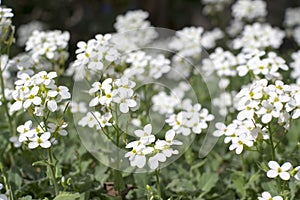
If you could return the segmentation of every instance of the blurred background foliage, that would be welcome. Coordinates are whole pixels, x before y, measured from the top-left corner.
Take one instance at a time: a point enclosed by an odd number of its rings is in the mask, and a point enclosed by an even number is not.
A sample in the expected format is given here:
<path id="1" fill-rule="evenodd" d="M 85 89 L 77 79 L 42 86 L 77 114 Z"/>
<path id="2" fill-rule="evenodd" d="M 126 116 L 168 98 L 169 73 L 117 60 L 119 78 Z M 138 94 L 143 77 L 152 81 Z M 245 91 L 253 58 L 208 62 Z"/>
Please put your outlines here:
<path id="1" fill-rule="evenodd" d="M 217 13 L 214 17 L 204 15 L 202 11 L 204 6 L 200 0 L 41 0 L 3 0 L 2 4 L 13 8 L 15 15 L 12 22 L 18 27 L 23 24 L 36 20 L 40 21 L 46 24 L 49 30 L 58 29 L 71 31 L 70 51 L 72 60 L 75 57 L 73 53 L 76 47 L 76 43 L 80 40 L 87 40 L 93 37 L 95 34 L 102 33 L 114 32 L 113 24 L 117 15 L 123 14 L 129 10 L 142 9 L 147 11 L 151 14 L 149 18 L 153 26 L 178 30 L 186 26 L 201 26 L 207 29 L 217 26 L 225 29 L 231 17 L 230 14 L 230 5 L 223 10 L 222 13 Z M 267 19 L 271 24 L 281 27 L 282 25 L 285 9 L 289 7 L 295 7 L 300 5 L 300 0 L 266 0 L 269 12 Z M 15 54 L 23 49 L 15 49 Z"/>

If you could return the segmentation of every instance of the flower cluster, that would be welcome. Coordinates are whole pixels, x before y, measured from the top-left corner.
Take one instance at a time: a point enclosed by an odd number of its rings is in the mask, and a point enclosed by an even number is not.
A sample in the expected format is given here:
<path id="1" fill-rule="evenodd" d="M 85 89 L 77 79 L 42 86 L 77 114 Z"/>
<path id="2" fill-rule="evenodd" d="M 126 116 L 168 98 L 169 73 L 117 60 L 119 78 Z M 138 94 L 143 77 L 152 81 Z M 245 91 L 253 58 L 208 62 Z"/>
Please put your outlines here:
<path id="1" fill-rule="evenodd" d="M 196 134 L 201 134 L 202 130 L 207 128 L 208 126 L 208 122 L 213 120 L 214 116 L 208 112 L 207 108 L 202 108 L 201 104 L 197 104 L 193 105 L 191 100 L 189 99 L 184 99 L 181 106 L 181 111 L 176 114 L 175 113 L 169 116 L 166 120 L 166 121 L 172 128 L 176 133 L 177 134 L 181 134 L 185 136 L 189 136 L 192 132 Z"/>
<path id="2" fill-rule="evenodd" d="M 98 130 L 103 129 L 101 128 L 112 126 L 114 123 L 112 118 L 112 114 L 109 112 L 104 113 L 106 114 L 101 114 L 101 113 L 97 111 L 92 111 L 94 112 L 88 112 L 84 117 L 79 120 L 78 125 L 82 126 L 83 127 L 95 128 Z"/>
<path id="3" fill-rule="evenodd" d="M 46 32 L 35 30 L 29 38 L 26 44 L 25 50 L 28 51 L 35 63 L 36 62 L 40 62 L 44 59 L 57 62 L 61 62 L 61 60 L 65 61 L 68 57 L 67 46 L 68 48 L 68 42 L 70 38 L 70 36 L 69 32 L 65 31 L 63 32 L 59 30 L 49 31 Z"/>
<path id="4" fill-rule="evenodd" d="M 285 16 L 284 23 L 286 27 L 286 31 L 288 34 L 288 36 L 293 36 L 294 38 L 299 47 L 300 45 L 300 19 L 299 21 L 300 13 L 300 7 L 295 7 L 293 8 L 287 8 L 285 12 Z"/>
<path id="5" fill-rule="evenodd" d="M 23 144 L 27 145 L 29 149 L 34 149 L 40 146 L 40 147 L 45 148 L 49 148 L 54 144 L 57 142 L 58 135 L 62 136 L 66 136 L 68 134 L 66 130 L 64 129 L 69 125 L 63 121 L 59 121 L 58 123 L 52 123 L 44 124 L 44 122 L 41 122 L 38 126 L 34 127 L 32 122 L 33 121 L 29 120 L 24 123 L 24 124 L 17 127 L 17 131 L 20 135 L 17 137 L 11 137 L 9 141 L 13 142 L 15 147 L 19 147 Z"/>
<path id="6" fill-rule="evenodd" d="M 234 49 L 238 49 L 242 48 L 245 50 L 258 49 L 263 50 L 268 47 L 271 47 L 276 49 L 279 48 L 283 41 L 284 36 L 285 38 L 285 33 L 281 30 L 280 29 L 271 27 L 269 24 L 254 23 L 253 25 L 246 25 L 243 31 L 241 36 L 233 40 L 233 47 Z"/>
<path id="7" fill-rule="evenodd" d="M 299 101 L 298 92 L 300 87 L 296 85 L 286 85 L 280 80 L 275 81 L 275 84 L 268 84 L 267 79 L 262 79 L 253 82 L 251 85 L 244 88 L 236 95 L 237 101 L 236 105 L 238 111 L 237 119 L 227 126 L 222 123 L 217 123 L 216 126 L 217 130 L 213 133 L 217 138 L 225 134 L 225 143 L 231 142 L 230 151 L 235 149 L 237 154 L 239 154 L 243 151 L 244 146 L 252 147 L 257 138 L 269 139 L 268 130 L 268 125 L 273 119 L 277 119 L 277 123 L 286 129 L 288 129 L 290 122 L 290 118 L 297 119 L 300 115 L 300 111 L 297 106 Z"/>
<path id="8" fill-rule="evenodd" d="M 238 76 L 243 77 L 250 74 L 253 78 L 258 79 L 265 78 L 269 80 L 277 80 L 282 78 L 279 70 L 287 71 L 289 69 L 284 59 L 280 57 L 274 52 L 269 52 L 267 53 L 264 51 L 255 50 L 247 52 L 241 52 L 237 55 L 235 55 L 229 51 L 225 51 L 221 48 L 216 48 L 214 52 L 209 55 L 209 58 L 203 59 L 202 66 L 204 72 L 207 77 L 214 73 L 221 78 L 219 85 L 220 88 L 226 88 L 230 83 L 229 78 Z"/>
<path id="9" fill-rule="evenodd" d="M 116 19 L 114 26 L 117 32 L 117 37 L 114 38 L 115 42 L 116 45 L 117 43 L 119 48 L 124 49 L 125 46 L 129 49 L 133 49 L 137 47 L 143 46 L 147 44 L 157 37 L 157 33 L 153 27 L 152 28 L 150 22 L 146 20 L 148 18 L 149 14 L 150 13 L 140 10 L 136 10 L 134 11 L 129 11 L 124 15 L 119 15 Z M 123 43 L 126 42 L 126 44 Z"/>
<path id="10" fill-rule="evenodd" d="M 101 71 L 105 72 L 106 67 L 116 62 L 119 57 L 119 53 L 118 51 L 111 42 L 111 35 L 109 34 L 103 35 L 99 34 L 95 36 L 95 38 L 88 41 L 87 43 L 83 41 L 78 42 L 77 45 L 78 49 L 76 51 L 76 55 L 77 53 L 76 59 L 74 63 L 71 67 L 72 73 L 74 73 L 74 80 L 83 80 L 87 75 L 87 73 L 92 71 L 93 73 Z"/>
<path id="11" fill-rule="evenodd" d="M 300 24 L 300 19 L 299 21 L 300 15 L 300 7 L 297 7 L 293 8 L 287 8 L 285 12 L 285 15 L 284 24 L 289 27 L 299 26 Z"/>
<path id="12" fill-rule="evenodd" d="M 292 53 L 292 55 L 291 56 L 293 61 L 290 63 L 291 69 L 292 67 L 291 77 L 295 79 L 296 79 L 297 84 L 300 84 L 300 49 L 299 51 Z"/>
<path id="13" fill-rule="evenodd" d="M 264 17 L 267 15 L 266 2 L 265 2 L 262 0 L 238 0 L 232 7 L 232 14 L 235 19 L 240 20 L 244 19 L 248 21 L 251 21 L 257 18 Z"/>
<path id="14" fill-rule="evenodd" d="M 169 59 L 165 58 L 165 56 L 161 54 L 160 54 L 155 57 L 146 54 L 145 52 L 141 51 L 135 51 L 128 54 L 125 61 L 129 66 L 124 72 L 124 76 L 129 77 L 127 78 L 132 78 L 134 77 L 140 80 L 142 80 L 146 78 L 146 77 L 150 77 L 154 79 L 158 79 L 160 78 L 171 70 L 170 61 Z"/>
<path id="15" fill-rule="evenodd" d="M 37 116 L 43 116 L 47 111 L 54 112 L 58 109 L 58 104 L 64 100 L 69 99 L 71 96 L 68 88 L 64 86 L 56 86 L 54 79 L 57 75 L 56 72 L 48 72 L 43 71 L 31 76 L 25 73 L 19 75 L 18 78 L 19 78 L 15 83 L 15 90 L 12 92 L 12 96 L 15 102 L 11 105 L 10 110 L 11 113 L 23 109 L 32 109 L 34 114 Z"/>
<path id="16" fill-rule="evenodd" d="M 180 104 L 184 97 L 186 91 L 187 92 L 189 90 L 189 86 L 184 82 L 180 82 L 177 87 L 173 88 L 170 94 L 168 94 L 164 91 L 162 91 L 152 97 L 152 104 L 153 102 L 152 110 L 156 112 L 159 112 L 159 114 L 166 115 L 171 114 L 175 112 L 175 110 L 180 108 Z"/>
<path id="17" fill-rule="evenodd" d="M 174 139 L 176 135 L 174 130 L 170 130 L 165 133 L 165 140 L 156 139 L 152 132 L 152 124 L 147 124 L 143 130 L 137 130 L 133 132 L 139 139 L 131 142 L 126 145 L 126 148 L 132 148 L 132 150 L 126 153 L 124 157 L 128 157 L 130 162 L 131 166 L 136 166 L 140 168 L 144 167 L 147 161 L 148 156 L 148 165 L 151 169 L 155 169 L 159 167 L 159 162 L 166 162 L 167 158 L 172 156 L 172 154 L 179 154 L 178 150 L 172 148 L 173 145 L 183 145 L 180 141 Z"/>
<path id="18" fill-rule="evenodd" d="M 106 79 L 101 83 L 100 82 L 96 82 L 92 84 L 92 88 L 88 91 L 94 98 L 90 101 L 89 106 L 92 107 L 99 105 L 105 106 L 109 108 L 110 108 L 112 103 L 115 103 L 119 105 L 119 108 L 122 113 L 126 113 L 130 111 L 128 110 L 137 106 L 133 89 L 135 87 L 136 83 L 132 81 L 131 81 L 125 77 L 122 77 L 124 78 L 114 80 L 110 78 Z"/>
<path id="19" fill-rule="evenodd" d="M 243 88 L 236 96 L 239 100 L 237 104 L 237 109 L 239 113 L 237 117 L 240 120 L 248 119 L 257 121 L 258 118 L 264 124 L 268 124 L 273 118 L 278 119 L 278 123 L 282 125 L 286 128 L 290 127 L 289 126 L 289 118 L 291 117 L 294 119 L 299 117 L 298 113 L 297 102 L 299 101 L 298 92 L 299 88 L 295 85 L 292 86 L 284 84 L 283 82 L 279 80 L 275 81 L 275 84 L 268 84 L 268 81 L 265 79 L 261 79 L 251 84 L 251 86 Z"/>
<path id="20" fill-rule="evenodd" d="M 204 33 L 204 29 L 201 27 L 187 27 L 183 29 L 176 32 L 176 35 L 170 43 L 169 48 L 173 50 L 178 51 L 178 56 L 183 57 L 196 57 L 196 58 L 200 57 L 202 50 L 202 46 L 205 48 L 211 49 L 211 48 L 215 47 L 216 40 L 220 39 L 223 37 L 223 33 L 218 29 L 212 30 L 214 31 Z"/>
<path id="21" fill-rule="evenodd" d="M 38 21 L 32 21 L 27 24 L 24 24 L 19 27 L 17 31 L 18 39 L 17 38 L 17 43 L 19 46 L 23 46 L 25 45 L 27 41 L 30 37 L 33 32 L 37 30 L 38 31 L 42 31 L 44 28 L 44 24 L 42 22 Z"/>

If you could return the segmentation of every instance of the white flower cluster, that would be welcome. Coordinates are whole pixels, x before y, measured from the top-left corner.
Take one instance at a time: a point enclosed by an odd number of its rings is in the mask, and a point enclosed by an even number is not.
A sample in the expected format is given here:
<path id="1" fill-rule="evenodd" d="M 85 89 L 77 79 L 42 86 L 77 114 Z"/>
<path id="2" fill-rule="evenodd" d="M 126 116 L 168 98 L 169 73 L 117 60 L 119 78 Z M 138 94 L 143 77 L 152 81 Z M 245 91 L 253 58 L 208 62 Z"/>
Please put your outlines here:
<path id="1" fill-rule="evenodd" d="M 292 67 L 291 76 L 292 78 L 296 79 L 297 84 L 300 84 L 300 49 L 299 51 L 292 53 L 292 55 L 291 56 L 293 61 L 290 63 L 291 69 Z"/>
<path id="2" fill-rule="evenodd" d="M 279 70 L 283 70 L 286 71 L 289 69 L 284 59 L 280 57 L 274 52 L 270 52 L 266 53 L 265 51 L 261 51 L 257 50 L 258 51 L 253 51 L 249 53 L 243 54 L 245 53 L 241 53 L 238 55 L 239 59 L 239 64 L 237 67 L 238 75 L 242 77 L 249 73 L 253 75 L 255 79 L 260 79 L 261 77 L 265 78 L 269 80 L 276 79 L 280 79 L 282 78 L 280 72 L 279 74 Z"/>
<path id="3" fill-rule="evenodd" d="M 234 49 L 238 49 L 242 48 L 245 50 L 258 49 L 263 50 L 268 47 L 271 47 L 276 49 L 279 48 L 283 41 L 284 36 L 285 38 L 285 33 L 281 30 L 280 29 L 271 27 L 271 25 L 267 24 L 255 23 L 251 25 L 246 25 L 240 37 L 237 38 L 233 40 L 233 47 Z"/>
<path id="4" fill-rule="evenodd" d="M 24 24 L 20 26 L 19 27 L 17 31 L 18 38 L 17 39 L 17 44 L 20 46 L 24 46 L 29 38 L 30 38 L 31 34 L 36 30 L 41 31 L 44 29 L 44 24 L 42 22 L 36 21 L 31 21 L 30 23 Z"/>
<path id="5" fill-rule="evenodd" d="M 83 80 L 87 73 L 105 71 L 105 68 L 117 61 L 119 57 L 119 53 L 118 51 L 111 42 L 111 34 L 107 34 L 103 35 L 99 34 L 95 36 L 95 39 L 90 39 L 87 43 L 83 41 L 78 42 L 77 45 L 78 49 L 76 51 L 77 56 L 75 61 L 70 70 L 74 73 L 74 80 Z"/>
<path id="6" fill-rule="evenodd" d="M 300 24 L 298 27 L 294 29 L 293 34 L 293 36 L 299 47 L 300 45 Z"/>
<path id="7" fill-rule="evenodd" d="M 109 112 L 107 112 L 102 115 L 100 112 L 96 111 L 92 112 L 88 112 L 83 118 L 79 120 L 78 124 L 83 127 L 89 126 L 87 127 L 91 128 L 95 128 L 98 130 L 99 130 L 105 127 L 112 126 L 114 122 L 113 123 L 112 114 Z"/>
<path id="8" fill-rule="evenodd" d="M 64 100 L 69 99 L 71 96 L 67 87 L 63 86 L 56 86 L 54 79 L 57 75 L 56 72 L 48 72 L 42 71 L 32 76 L 25 73 L 19 75 L 18 78 L 19 78 L 15 83 L 15 89 L 12 93 L 12 96 L 15 101 L 10 108 L 10 112 L 12 113 L 19 110 L 23 109 L 27 109 L 31 108 L 36 116 L 43 116 L 46 111 L 55 112 L 58 108 L 58 104 Z"/>
<path id="9" fill-rule="evenodd" d="M 201 104 L 197 104 L 193 105 L 191 100 L 189 99 L 184 99 L 181 106 L 181 111 L 176 114 L 172 114 L 166 119 L 166 123 L 168 123 L 176 133 L 177 134 L 181 134 L 185 136 L 189 136 L 192 132 L 196 134 L 201 134 L 202 130 L 208 128 L 208 122 L 213 120 L 214 116 L 208 112 L 207 108 L 202 108 Z"/>
<path id="10" fill-rule="evenodd" d="M 175 112 L 175 109 L 179 109 L 181 105 L 180 103 L 181 103 L 184 97 L 186 91 L 187 92 L 189 89 L 189 87 L 187 83 L 185 82 L 180 82 L 177 87 L 176 87 L 172 89 L 170 94 L 168 94 L 164 91 L 162 91 L 152 97 L 152 104 L 153 102 L 152 110 L 159 113 L 159 114 L 166 115 L 171 114 Z"/>
<path id="11" fill-rule="evenodd" d="M 299 181 L 300 179 L 300 166 L 298 166 L 294 168 L 290 162 L 286 162 L 280 166 L 277 161 L 269 161 L 268 164 L 270 170 L 267 171 L 267 177 L 271 178 L 275 178 L 279 176 L 282 180 L 286 181 L 290 180 L 291 177 L 293 177 L 297 180 Z"/>
<path id="12" fill-rule="evenodd" d="M 213 134 L 214 136 L 219 137 L 224 135 L 225 137 L 223 142 L 227 144 L 231 142 L 229 149 L 230 151 L 235 150 L 236 154 L 241 154 L 245 147 L 252 147 L 256 138 L 260 135 L 264 135 L 263 136 L 264 139 L 268 139 L 268 135 L 266 135 L 266 129 L 262 129 L 260 124 L 256 124 L 256 126 L 250 119 L 246 119 L 242 121 L 240 120 L 235 120 L 230 124 L 226 126 L 225 124 L 221 123 L 216 123 L 216 127 L 217 129 Z"/>
<path id="13" fill-rule="evenodd" d="M 89 90 L 90 96 L 91 94 L 94 98 L 90 101 L 89 105 L 90 107 L 94 107 L 100 104 L 101 105 L 110 108 L 112 103 L 115 103 L 119 105 L 119 108 L 122 113 L 128 113 L 130 108 L 133 108 L 137 106 L 137 103 L 135 99 L 135 95 L 133 89 L 135 87 L 136 83 L 132 81 L 125 77 L 122 77 L 124 78 L 114 80 L 110 78 L 105 79 L 102 83 L 98 82 L 93 83 L 92 86 L 93 87 Z"/>
<path id="14" fill-rule="evenodd" d="M 0 24 L 6 23 L 6 20 L 10 19 L 15 15 L 12 13 L 12 9 L 10 8 L 8 8 L 0 7 Z"/>
<path id="15" fill-rule="evenodd" d="M 290 37 L 291 34 L 294 38 L 299 47 L 300 45 L 300 7 L 296 7 L 294 8 L 287 8 L 285 12 L 285 16 L 284 23 L 287 29 L 288 30 L 286 30 Z"/>
<path id="16" fill-rule="evenodd" d="M 225 51 L 220 47 L 215 49 L 215 51 L 209 55 L 209 58 L 203 59 L 202 68 L 206 76 L 210 76 L 213 72 L 214 73 L 221 78 L 219 85 L 220 88 L 226 88 L 230 83 L 229 78 L 238 76 L 242 77 L 248 74 L 252 76 L 256 79 L 265 78 L 269 80 L 278 79 L 282 78 L 279 70 L 287 71 L 288 67 L 284 59 L 278 56 L 276 53 L 272 52 L 267 53 L 264 51 L 254 50 L 247 52 L 241 52 L 236 56 L 229 51 Z"/>
<path id="17" fill-rule="evenodd" d="M 268 82 L 265 78 L 254 82 L 248 87 L 243 88 L 236 96 L 239 100 L 237 110 L 239 110 L 239 113 L 237 117 L 240 120 L 248 119 L 253 120 L 259 118 L 263 124 L 268 124 L 274 118 L 278 119 L 278 123 L 282 125 L 287 129 L 289 125 L 289 119 L 290 117 L 294 119 L 298 118 L 300 115 L 300 110 L 296 107 L 299 103 L 299 93 L 298 95 L 299 86 L 295 85 L 290 86 L 285 84 L 279 80 L 275 81 L 275 84 L 268 84 Z"/>
<path id="18" fill-rule="evenodd" d="M 174 139 L 176 135 L 174 130 L 170 130 L 165 133 L 165 140 L 156 139 L 152 132 L 152 124 L 148 124 L 141 130 L 137 130 L 133 132 L 139 139 L 131 142 L 126 145 L 126 148 L 132 148 L 132 150 L 126 153 L 124 157 L 128 157 L 130 162 L 131 166 L 135 167 L 142 168 L 146 165 L 148 157 L 148 165 L 151 169 L 155 169 L 159 167 L 159 162 L 164 162 L 170 157 L 174 154 L 179 154 L 178 150 L 172 148 L 173 145 L 182 145 L 182 142 Z"/>
<path id="19" fill-rule="evenodd" d="M 154 39 L 157 37 L 157 33 L 154 28 L 153 26 L 152 28 L 150 22 L 146 20 L 148 18 L 149 14 L 150 13 L 140 10 L 136 10 L 134 11 L 128 11 L 125 15 L 121 15 L 117 16 L 115 25 L 114 26 L 117 32 L 117 37 L 115 38 L 115 42 L 118 47 L 122 49 L 124 49 L 123 45 L 125 41 L 126 42 L 125 46 L 129 46 L 132 47 L 128 49 L 130 49 L 143 46 L 149 43 Z"/>
<path id="20" fill-rule="evenodd" d="M 215 47 L 216 40 L 223 38 L 223 33 L 218 29 L 212 30 L 214 31 L 204 33 L 204 29 L 201 27 L 185 27 L 185 28 L 176 32 L 176 35 L 170 43 L 169 48 L 173 50 L 178 51 L 178 56 L 183 57 L 192 57 L 199 58 L 201 55 L 202 50 L 202 46 L 205 48 L 210 49 L 214 47 Z"/>
<path id="21" fill-rule="evenodd" d="M 46 59 L 46 60 L 58 62 L 62 60 L 66 60 L 67 59 L 69 55 L 67 51 L 68 43 L 70 36 L 69 32 L 65 31 L 63 32 L 59 30 L 50 31 L 46 31 L 46 32 L 35 30 L 29 38 L 26 44 L 25 50 L 28 51 L 35 63 L 36 62 L 41 62 L 41 60 Z"/>
<path id="22" fill-rule="evenodd" d="M 300 117 L 300 111 L 298 107 L 300 101 L 298 92 L 300 87 L 296 85 L 285 85 L 282 81 L 278 80 L 273 84 L 268 84 L 267 79 L 262 79 L 253 82 L 250 86 L 244 88 L 236 95 L 237 101 L 237 108 L 238 112 L 237 119 L 227 126 L 221 123 L 216 124 L 217 130 L 213 133 L 217 137 L 225 135 L 225 143 L 232 143 L 229 148 L 231 150 L 235 149 L 237 154 L 240 154 L 245 146 L 252 147 L 254 143 L 259 135 L 263 136 L 263 140 L 269 138 L 266 127 L 273 119 L 277 119 L 277 123 L 286 129 L 289 127 L 290 119 L 291 118 L 295 119 Z"/>
<path id="23" fill-rule="evenodd" d="M 244 19 L 248 21 L 252 21 L 255 19 L 259 18 L 264 17 L 267 15 L 266 2 L 262 0 L 237 0 L 232 7 L 232 13 L 233 17 L 239 20 L 240 20 Z"/>
<path id="24" fill-rule="evenodd" d="M 130 66 L 126 68 L 123 75 L 129 78 L 133 78 L 134 77 L 140 80 L 142 80 L 148 77 L 150 77 L 154 79 L 158 79 L 160 78 L 171 70 L 170 61 L 169 59 L 165 58 L 165 56 L 161 54 L 160 54 L 155 57 L 146 54 L 145 52 L 141 51 L 135 51 L 128 54 L 125 59 L 125 62 L 129 64 Z"/>
<path id="25" fill-rule="evenodd" d="M 297 7 L 293 8 L 287 8 L 285 11 L 285 15 L 284 24 L 289 27 L 300 26 L 300 7 Z"/>
<path id="26" fill-rule="evenodd" d="M 54 144 L 58 141 L 56 140 L 59 135 L 61 136 L 65 136 L 69 133 L 64 129 L 68 126 L 68 124 L 64 122 L 60 122 L 56 124 L 54 123 L 48 123 L 46 126 L 42 121 L 38 126 L 34 127 L 33 128 L 33 124 L 31 120 L 27 120 L 24 124 L 17 127 L 17 131 L 20 135 L 17 137 L 11 137 L 9 141 L 13 142 L 15 147 L 17 148 L 24 144 L 28 145 L 29 150 L 30 149 L 34 149 L 38 147 L 47 148 L 52 147 L 50 146 Z"/>
<path id="27" fill-rule="evenodd" d="M 230 92 L 224 92 L 220 93 L 220 95 L 212 99 L 212 105 L 219 109 L 218 110 L 220 115 L 225 117 L 228 113 L 228 112 L 232 112 L 236 109 L 233 108 L 234 104 L 234 102 L 233 97 L 235 93 L 234 91 Z"/>

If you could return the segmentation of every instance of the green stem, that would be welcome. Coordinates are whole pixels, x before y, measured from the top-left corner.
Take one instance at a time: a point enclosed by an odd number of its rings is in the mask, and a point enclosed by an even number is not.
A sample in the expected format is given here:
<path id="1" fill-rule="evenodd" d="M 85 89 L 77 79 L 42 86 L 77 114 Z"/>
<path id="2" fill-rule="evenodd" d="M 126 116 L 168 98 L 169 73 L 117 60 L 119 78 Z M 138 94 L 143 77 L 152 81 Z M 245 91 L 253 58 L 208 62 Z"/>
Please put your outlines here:
<path id="1" fill-rule="evenodd" d="M 270 123 L 269 126 L 269 130 L 270 140 L 271 148 L 272 160 L 275 161 L 275 148 L 273 140 L 273 132 L 272 134 Z"/>
<path id="2" fill-rule="evenodd" d="M 246 164 L 245 159 L 243 154 L 241 154 L 242 162 L 242 170 L 245 177 L 246 179 Z"/>
<path id="3" fill-rule="evenodd" d="M 15 133 L 13 126 L 13 120 L 9 113 L 8 102 L 5 96 L 5 86 L 4 82 L 3 73 L 2 69 L 0 67 L 0 71 L 1 91 L 2 95 L 3 103 L 5 110 L 9 126 L 11 134 L 12 134 L 14 137 Z M 0 60 L 0 64 L 1 66 L 1 62 Z"/>
<path id="4" fill-rule="evenodd" d="M 1 175 L 4 183 L 6 192 L 9 194 L 9 198 L 10 200 L 14 200 L 14 198 L 12 190 L 7 177 L 5 176 L 5 172 L 2 164 L 0 161 L 0 172 L 3 174 Z"/>
<path id="5" fill-rule="evenodd" d="M 50 177 L 48 177 L 49 179 L 52 183 L 54 187 L 55 195 L 57 196 L 59 193 L 59 189 L 58 185 L 56 181 L 55 172 L 55 166 L 53 153 L 51 148 L 49 148 L 48 151 L 48 158 L 49 166 L 48 164 L 50 171 L 49 169 L 50 173 Z"/>
<path id="6" fill-rule="evenodd" d="M 160 172 L 159 169 L 156 169 L 155 174 L 156 176 L 156 180 L 157 192 L 159 199 L 161 199 L 161 190 L 160 185 L 159 172 Z"/>

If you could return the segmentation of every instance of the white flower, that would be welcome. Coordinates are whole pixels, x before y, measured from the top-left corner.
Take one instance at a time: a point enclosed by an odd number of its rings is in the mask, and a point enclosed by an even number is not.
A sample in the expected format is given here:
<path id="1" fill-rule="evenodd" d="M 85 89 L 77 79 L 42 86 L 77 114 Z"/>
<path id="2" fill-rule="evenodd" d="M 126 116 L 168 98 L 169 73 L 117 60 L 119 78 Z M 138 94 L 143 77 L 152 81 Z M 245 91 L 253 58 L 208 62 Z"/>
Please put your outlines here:
<path id="1" fill-rule="evenodd" d="M 229 148 L 230 151 L 235 150 L 236 154 L 241 154 L 245 145 L 249 147 L 252 147 L 253 145 L 253 138 L 246 134 L 240 134 L 239 136 L 232 139 L 231 141 L 232 143 Z"/>
<path id="2" fill-rule="evenodd" d="M 101 128 L 98 121 L 99 121 L 101 114 L 99 112 L 95 111 L 96 112 L 88 112 L 83 118 L 79 120 L 78 124 L 83 127 L 88 126 L 90 128 L 92 128 L 96 126 L 97 129 L 100 129 Z"/>
<path id="3" fill-rule="evenodd" d="M 23 105 L 25 109 L 29 108 L 31 105 L 32 104 L 36 105 L 36 106 L 40 105 L 42 101 L 40 97 L 38 96 L 37 96 L 39 91 L 39 87 L 38 86 L 34 86 L 30 91 L 25 97 L 28 98 L 24 101 Z"/>
<path id="4" fill-rule="evenodd" d="M 3 194 L 0 194 L 0 200 L 8 200 L 7 196 Z M 1 8 L 0 7 L 0 9 L 1 9 Z"/>
<path id="5" fill-rule="evenodd" d="M 155 155 L 149 158 L 148 162 L 148 166 L 152 169 L 157 169 L 159 164 L 159 162 L 165 162 L 166 160 L 166 156 L 162 153 L 156 153 Z"/>
<path id="6" fill-rule="evenodd" d="M 24 125 L 21 125 L 17 127 L 17 132 L 20 133 L 19 138 L 19 142 L 21 142 L 21 143 L 28 140 L 28 138 L 30 138 L 34 136 L 34 134 L 31 130 L 32 126 L 32 122 L 33 121 L 29 120 L 25 122 Z"/>
<path id="7" fill-rule="evenodd" d="M 119 108 L 122 113 L 127 113 L 129 112 L 129 108 L 135 108 L 133 107 L 137 106 L 137 102 L 133 99 L 131 99 L 131 97 L 125 89 L 119 88 L 116 95 L 114 95 L 113 101 L 118 104 L 119 104 Z"/>
<path id="8" fill-rule="evenodd" d="M 267 176 L 270 178 L 274 178 L 278 176 L 279 175 L 282 180 L 289 180 L 290 178 L 290 173 L 288 172 L 292 167 L 291 163 L 287 162 L 285 163 L 281 166 L 275 161 L 269 161 L 268 165 L 270 168 L 271 169 L 267 172 Z"/>
<path id="9" fill-rule="evenodd" d="M 147 147 L 144 145 L 139 142 L 141 141 L 133 141 L 135 142 L 128 143 L 126 146 L 126 148 L 132 148 L 132 150 L 131 151 L 126 153 L 125 156 L 125 157 L 129 157 L 129 160 L 132 167 L 136 166 L 139 168 L 141 168 L 145 166 L 146 162 L 146 155 L 147 155 L 153 152 L 153 147 Z"/>
<path id="10" fill-rule="evenodd" d="M 50 136 L 51 138 L 51 134 L 50 132 L 46 132 L 44 133 L 40 136 L 36 135 L 35 137 L 31 138 L 29 143 L 28 146 L 31 149 L 38 148 L 36 147 L 41 146 L 43 148 L 49 148 L 51 146 L 51 142 L 49 140 Z"/>
<path id="11" fill-rule="evenodd" d="M 34 76 L 33 77 L 33 78 L 37 84 L 43 84 L 47 86 L 51 84 L 53 84 L 54 80 L 53 79 L 57 77 L 57 73 L 55 72 L 50 72 L 48 73 L 44 71 L 42 71 L 40 72 Z"/>
<path id="12" fill-rule="evenodd" d="M 17 148 L 21 147 L 22 143 L 22 142 L 19 141 L 19 137 L 15 136 L 13 136 L 9 138 L 9 141 L 13 143 L 15 148 Z"/>
<path id="13" fill-rule="evenodd" d="M 50 123 L 48 124 L 49 130 L 52 133 L 57 133 L 62 136 L 65 136 L 69 133 L 64 129 L 69 125 L 65 122 L 64 121 L 61 125 L 59 124 Z"/>
<path id="14" fill-rule="evenodd" d="M 173 145 L 182 145 L 183 143 L 177 140 L 174 140 L 175 136 L 176 135 L 174 130 L 170 130 L 166 132 L 165 136 L 165 140 L 157 140 L 154 148 L 162 151 L 162 154 L 167 157 L 171 157 L 173 153 L 174 154 L 178 154 L 179 152 L 176 150 L 174 150 L 170 147 Z"/>
<path id="15" fill-rule="evenodd" d="M 261 197 L 258 197 L 258 200 L 282 200 L 284 199 L 280 196 L 274 196 L 273 198 L 269 192 L 263 192 Z"/>
<path id="16" fill-rule="evenodd" d="M 73 102 L 72 100 L 71 105 L 71 112 L 74 113 L 79 113 L 77 112 L 82 113 L 86 113 L 87 111 L 87 106 L 85 102 Z"/>
<path id="17" fill-rule="evenodd" d="M 138 130 L 134 131 L 134 134 L 140 138 L 140 140 L 139 140 L 142 144 L 147 145 L 148 145 L 154 142 L 155 141 L 155 137 L 156 136 L 152 135 L 152 126 L 151 124 L 147 124 L 143 129 L 144 130 Z"/>

